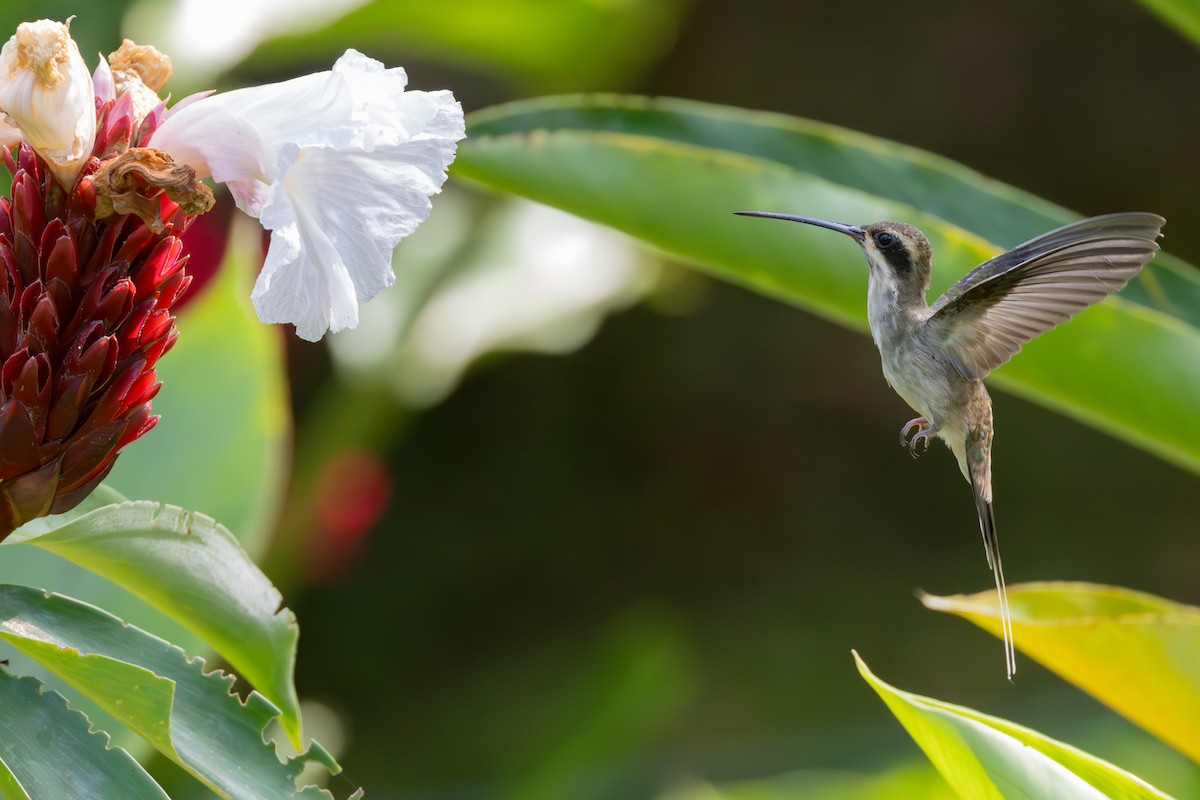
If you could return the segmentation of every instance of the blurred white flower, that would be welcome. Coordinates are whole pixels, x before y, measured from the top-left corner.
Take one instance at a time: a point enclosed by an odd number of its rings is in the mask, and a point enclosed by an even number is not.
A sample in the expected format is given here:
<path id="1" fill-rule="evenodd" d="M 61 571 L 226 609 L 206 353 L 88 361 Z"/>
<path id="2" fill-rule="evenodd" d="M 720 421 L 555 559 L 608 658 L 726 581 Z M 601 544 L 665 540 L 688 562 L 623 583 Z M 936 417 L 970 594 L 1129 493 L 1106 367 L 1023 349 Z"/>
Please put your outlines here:
<path id="1" fill-rule="evenodd" d="M 259 219 L 272 234 L 267 258 L 251 297 L 263 322 L 292 322 L 303 339 L 314 340 L 358 323 L 358 305 L 394 282 L 390 256 L 397 243 L 429 215 L 430 196 L 440 191 L 458 142 L 465 134 L 462 110 L 450 92 L 405 91 L 407 77 L 403 69 L 391 68 L 349 49 L 330 70 L 275 84 L 210 95 L 173 107 L 149 143 L 229 188 L 240 208 Z"/>
<path id="2" fill-rule="evenodd" d="M 464 261 L 458 251 L 466 224 L 467 213 L 448 201 L 430 226 L 414 236 L 401 280 L 408 291 L 390 291 L 363 309 L 362 327 L 330 340 L 336 364 L 359 380 L 384 374 L 398 398 L 409 406 L 422 407 L 436 403 L 452 391 L 473 363 L 489 353 L 527 351 L 546 353 L 567 353 L 588 341 L 608 315 L 639 301 L 657 285 L 659 263 L 625 235 L 549 207 L 524 201 L 511 201 L 473 235 L 472 256 Z"/>
<path id="3" fill-rule="evenodd" d="M 0 51 L 0 109 L 7 117 L 6 122 L 20 130 L 21 135 L 46 162 L 59 184 L 68 190 L 72 188 L 86 160 L 91 156 L 96 132 L 96 112 L 92 79 L 66 24 L 44 19 L 21 24 Z M 1 132 L 3 142 L 13 141 L 9 131 Z"/>

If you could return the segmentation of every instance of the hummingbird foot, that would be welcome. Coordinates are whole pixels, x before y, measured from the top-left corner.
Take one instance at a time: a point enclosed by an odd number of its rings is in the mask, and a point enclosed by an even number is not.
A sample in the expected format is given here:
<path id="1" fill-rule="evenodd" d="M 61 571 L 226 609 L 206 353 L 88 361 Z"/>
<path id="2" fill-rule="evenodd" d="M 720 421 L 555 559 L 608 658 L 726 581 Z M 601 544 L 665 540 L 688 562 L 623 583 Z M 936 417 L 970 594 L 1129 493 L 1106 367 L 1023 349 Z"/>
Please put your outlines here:
<path id="1" fill-rule="evenodd" d="M 925 417 L 918 417 L 908 422 L 900 432 L 902 446 L 907 446 L 915 459 L 918 455 L 917 445 L 923 438 L 925 451 L 929 450 L 930 440 L 939 432 L 939 427 L 930 423 Z M 910 438 L 909 433 L 913 428 L 917 428 L 916 432 Z"/>
<path id="2" fill-rule="evenodd" d="M 923 417 L 918 417 L 907 422 L 900 432 L 900 441 L 902 446 L 909 446 L 909 431 L 914 428 L 920 428 L 926 426 L 929 422 Z"/>

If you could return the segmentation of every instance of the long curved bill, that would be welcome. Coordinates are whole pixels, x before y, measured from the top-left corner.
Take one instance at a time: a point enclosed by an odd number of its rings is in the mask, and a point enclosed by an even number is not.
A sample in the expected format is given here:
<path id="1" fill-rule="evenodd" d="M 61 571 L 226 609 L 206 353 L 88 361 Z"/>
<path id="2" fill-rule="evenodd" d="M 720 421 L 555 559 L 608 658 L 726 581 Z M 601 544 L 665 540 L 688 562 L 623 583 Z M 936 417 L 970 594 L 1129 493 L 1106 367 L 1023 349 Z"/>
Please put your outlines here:
<path id="1" fill-rule="evenodd" d="M 861 242 L 865 239 L 865 234 L 861 227 L 813 217 L 762 211 L 739 211 L 734 213 L 738 215 L 779 219 L 803 223 L 828 229 L 841 233 Z"/>

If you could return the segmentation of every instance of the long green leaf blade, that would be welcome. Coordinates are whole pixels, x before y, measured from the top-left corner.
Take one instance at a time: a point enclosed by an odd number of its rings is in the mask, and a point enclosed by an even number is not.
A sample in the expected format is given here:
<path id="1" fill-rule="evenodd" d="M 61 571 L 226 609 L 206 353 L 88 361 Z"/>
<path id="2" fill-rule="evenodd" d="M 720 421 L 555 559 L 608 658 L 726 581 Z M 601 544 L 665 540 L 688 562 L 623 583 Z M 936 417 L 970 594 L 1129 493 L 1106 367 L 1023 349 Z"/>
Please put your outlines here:
<path id="1" fill-rule="evenodd" d="M 1200 763 L 1200 609 L 1124 588 L 1082 583 L 1049 582 L 1024 584 L 1008 587 L 1015 644 L 1020 650 L 1194 760 Z M 922 596 L 926 607 L 959 615 L 999 637 L 1000 633 L 998 611 L 993 591 L 972 595 Z"/>
<path id="2" fill-rule="evenodd" d="M 87 718 L 80 712 L 70 709 L 61 695 L 47 691 L 34 678 L 16 678 L 0 668 L 0 795 L 4 800 L 38 798 L 121 798 L 125 800 L 168 800 L 167 795 L 128 753 L 118 748 L 110 748 L 106 734 L 92 732 Z"/>
<path id="3" fill-rule="evenodd" d="M 500 5 L 489 0 L 460 0 L 432 3 L 396 3 L 389 0 L 376 0 L 319 29 L 278 37 L 263 43 L 249 60 L 254 69 L 279 69 L 279 64 L 295 60 L 298 54 L 324 48 L 335 58 L 349 42 L 369 53 L 404 53 L 404 64 L 413 59 L 439 60 L 451 56 L 458 65 L 469 64 L 494 78 L 523 83 L 533 94 L 573 87 L 611 86 L 629 79 L 670 46 L 680 13 L 687 3 L 676 0 L 621 2 L 597 2 L 593 0 L 508 0 Z"/>
<path id="4" fill-rule="evenodd" d="M 898 690 L 876 677 L 856 653 L 854 655 L 860 674 L 874 689 L 952 787 L 966 800 L 1013 800 L 1017 798 L 1071 800 L 1076 798 L 1092 800 L 1159 800 L 1169 797 L 1140 779 L 1103 760 L 1014 723 L 959 706 Z"/>
<path id="5" fill-rule="evenodd" d="M 305 762 L 318 761 L 336 773 L 337 763 L 315 742 L 305 754 L 281 764 L 273 747 L 263 741 L 263 731 L 279 711 L 255 691 L 243 703 L 233 691 L 233 678 L 215 671 L 205 674 L 202 659 L 189 659 L 182 650 L 94 607 L 60 595 L 20 586 L 0 585 L 0 639 L 39 662 L 154 745 L 161 752 L 222 797 L 238 800 L 291 797 L 328 798 L 330 794 L 314 787 L 296 790 L 295 779 Z"/>
<path id="6" fill-rule="evenodd" d="M 116 583 L 198 635 L 282 711 L 281 723 L 296 747 L 300 742 L 299 704 L 293 681 L 298 634 L 295 616 L 282 606 L 283 598 L 225 527 L 206 516 L 144 500 L 105 506 L 42 535 L 27 538 L 14 536 L 4 544 L 29 544 L 50 551 Z"/>
<path id="7" fill-rule="evenodd" d="M 752 111 L 672 98 L 647 98 L 612 95 L 576 95 L 523 100 L 471 114 L 470 132 L 473 137 L 544 131 L 607 131 L 650 137 L 763 159 L 824 180 L 924 211 L 1001 247 L 1010 247 L 1078 218 L 1077 214 L 932 153 L 828 124 L 776 113 Z M 1162 253 L 1122 293 L 1121 297 L 1158 309 L 1200 326 L 1200 270 Z"/>
<path id="8" fill-rule="evenodd" d="M 802 226 L 732 216 L 733 211 L 748 208 L 817 211 L 824 217 L 851 220 L 902 219 L 920 226 L 929 236 L 936 254 L 934 285 L 939 291 L 999 249 L 981 237 L 924 211 L 763 158 L 656 137 L 607 131 L 573 130 L 535 131 L 476 137 L 464 143 L 455 166 L 456 174 L 613 226 L 726 279 L 789 302 L 858 329 L 865 330 L 866 270 L 858 249 L 840 237 Z M 997 385 L 1121 437 L 1182 466 L 1200 472 L 1200 366 L 1200 330 L 1174 315 L 1117 297 L 1087 311 L 1068 324 L 1033 341 L 990 379 Z"/>
<path id="9" fill-rule="evenodd" d="M 1174 27 L 1183 35 L 1191 40 L 1193 44 L 1200 46 L 1200 4 L 1193 0 L 1141 0 L 1142 4 L 1159 16 L 1166 23 Z"/>

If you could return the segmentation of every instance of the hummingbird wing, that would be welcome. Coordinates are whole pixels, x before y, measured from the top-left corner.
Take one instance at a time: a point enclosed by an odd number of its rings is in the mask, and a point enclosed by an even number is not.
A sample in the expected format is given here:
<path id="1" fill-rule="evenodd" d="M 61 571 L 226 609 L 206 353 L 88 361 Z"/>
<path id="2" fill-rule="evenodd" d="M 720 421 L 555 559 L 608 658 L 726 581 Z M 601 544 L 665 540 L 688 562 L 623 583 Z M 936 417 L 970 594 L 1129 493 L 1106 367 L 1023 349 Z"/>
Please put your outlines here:
<path id="1" fill-rule="evenodd" d="M 978 380 L 1011 358 L 1023 344 L 1124 287 L 1158 251 L 1157 239 L 1165 219 L 1150 213 L 1118 213 L 1086 219 L 1051 231 L 980 264 L 935 301 L 926 325 L 946 349 L 955 368 L 967 379 Z"/>

